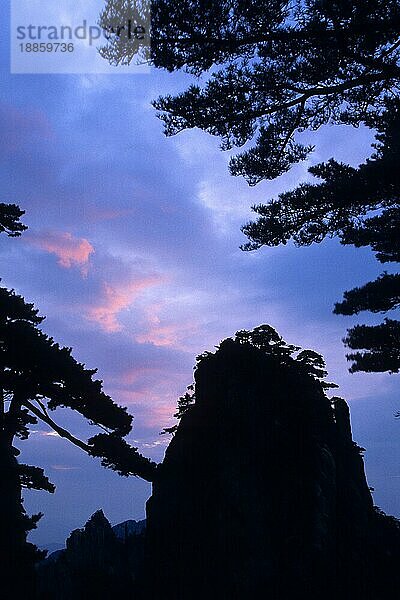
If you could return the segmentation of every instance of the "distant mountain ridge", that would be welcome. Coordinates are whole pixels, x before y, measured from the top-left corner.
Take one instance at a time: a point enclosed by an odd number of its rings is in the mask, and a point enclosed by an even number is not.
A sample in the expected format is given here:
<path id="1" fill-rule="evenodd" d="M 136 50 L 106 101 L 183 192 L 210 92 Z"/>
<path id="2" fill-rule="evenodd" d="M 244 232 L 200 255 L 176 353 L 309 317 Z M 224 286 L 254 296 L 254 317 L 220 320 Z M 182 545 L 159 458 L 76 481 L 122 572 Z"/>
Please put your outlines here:
<path id="1" fill-rule="evenodd" d="M 38 565 L 38 597 L 44 600 L 53 600 L 56 596 L 58 600 L 86 600 L 87 598 L 106 599 L 112 594 L 123 595 L 127 590 L 134 591 L 136 584 L 136 576 L 142 565 L 144 548 L 145 521 L 127 520 L 112 527 L 102 510 L 97 510 L 83 528 L 74 530 L 67 539 L 65 548 L 52 553 Z"/>
<path id="2" fill-rule="evenodd" d="M 146 526 L 146 519 L 141 520 L 137 521 L 132 519 L 128 519 L 111 527 L 118 539 L 126 540 L 129 536 L 136 535 L 140 535 L 144 533 Z M 52 543 L 39 546 L 40 550 L 47 550 L 48 554 L 47 558 L 48 558 L 55 553 L 57 553 L 65 549 L 65 543 L 59 543 Z"/>
<path id="3" fill-rule="evenodd" d="M 131 536 L 136 536 L 145 534 L 146 524 L 146 519 L 138 521 L 134 520 L 127 520 L 123 522 L 117 524 L 111 527 L 118 539 L 125 540 Z"/>

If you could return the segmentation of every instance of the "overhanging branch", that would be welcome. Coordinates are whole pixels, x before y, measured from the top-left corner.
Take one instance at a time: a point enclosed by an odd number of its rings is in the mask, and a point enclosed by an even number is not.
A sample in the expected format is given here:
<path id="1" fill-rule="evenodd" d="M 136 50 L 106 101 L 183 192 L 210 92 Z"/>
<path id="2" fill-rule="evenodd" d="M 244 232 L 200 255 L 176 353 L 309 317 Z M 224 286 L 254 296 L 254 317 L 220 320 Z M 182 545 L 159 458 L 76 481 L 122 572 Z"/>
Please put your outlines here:
<path id="1" fill-rule="evenodd" d="M 69 431 L 63 428 L 56 423 L 47 413 L 43 412 L 32 403 L 28 400 L 24 400 L 23 405 L 27 408 L 37 417 L 52 428 L 59 436 L 69 441 L 84 451 L 89 454 L 91 449 L 91 447 L 86 443 L 72 435 Z"/>
<path id="2" fill-rule="evenodd" d="M 70 433 L 70 432 L 57 424 L 48 414 L 46 409 L 41 410 L 28 400 L 24 400 L 22 404 L 31 411 L 34 415 L 45 423 L 50 427 L 61 437 L 66 439 L 92 457 L 97 457 L 101 458 L 104 465 L 104 458 L 106 460 L 110 458 L 107 453 L 94 453 L 94 447 L 84 442 Z M 130 474 L 138 476 L 147 481 L 151 482 L 155 480 L 156 465 L 139 454 L 136 455 L 135 460 L 129 461 L 129 468 Z M 114 465 L 119 466 L 119 457 L 114 464 L 115 457 L 112 457 L 111 463 L 105 465 L 115 470 Z M 124 448 L 130 448 L 125 440 L 121 440 L 121 443 Z M 132 449 L 135 453 L 137 449 Z"/>

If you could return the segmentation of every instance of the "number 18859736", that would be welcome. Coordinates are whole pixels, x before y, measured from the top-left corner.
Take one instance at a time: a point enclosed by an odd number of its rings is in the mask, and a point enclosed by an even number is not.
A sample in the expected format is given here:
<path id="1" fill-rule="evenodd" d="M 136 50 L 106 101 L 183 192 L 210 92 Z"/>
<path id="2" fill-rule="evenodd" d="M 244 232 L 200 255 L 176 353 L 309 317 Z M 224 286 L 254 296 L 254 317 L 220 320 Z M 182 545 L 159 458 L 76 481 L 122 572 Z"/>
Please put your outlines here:
<path id="1" fill-rule="evenodd" d="M 60 53 L 74 52 L 74 43 L 63 43 L 59 42 L 55 43 L 51 42 L 43 43 L 30 43 L 28 42 L 19 44 L 20 50 L 21 52 L 30 53 L 53 53 L 62 52 Z"/>

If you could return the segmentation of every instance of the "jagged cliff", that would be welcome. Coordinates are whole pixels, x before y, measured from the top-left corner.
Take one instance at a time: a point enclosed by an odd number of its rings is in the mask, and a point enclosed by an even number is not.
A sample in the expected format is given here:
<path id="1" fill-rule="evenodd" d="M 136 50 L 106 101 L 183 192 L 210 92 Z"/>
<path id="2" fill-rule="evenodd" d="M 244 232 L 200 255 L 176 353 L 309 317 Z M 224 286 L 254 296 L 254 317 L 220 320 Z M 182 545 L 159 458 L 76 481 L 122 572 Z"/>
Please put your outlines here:
<path id="1" fill-rule="evenodd" d="M 328 400 L 321 381 L 300 359 L 296 360 L 280 348 L 258 347 L 238 339 L 224 341 L 217 352 L 202 357 L 195 374 L 195 404 L 186 411 L 168 448 L 147 506 L 146 567 L 143 578 L 145 600 L 247 599 L 264 598 L 272 600 L 317 599 L 386 600 L 397 598 L 399 586 L 400 538 L 398 523 L 375 510 L 365 476 L 361 449 L 352 440 L 348 406 L 343 399 Z"/>

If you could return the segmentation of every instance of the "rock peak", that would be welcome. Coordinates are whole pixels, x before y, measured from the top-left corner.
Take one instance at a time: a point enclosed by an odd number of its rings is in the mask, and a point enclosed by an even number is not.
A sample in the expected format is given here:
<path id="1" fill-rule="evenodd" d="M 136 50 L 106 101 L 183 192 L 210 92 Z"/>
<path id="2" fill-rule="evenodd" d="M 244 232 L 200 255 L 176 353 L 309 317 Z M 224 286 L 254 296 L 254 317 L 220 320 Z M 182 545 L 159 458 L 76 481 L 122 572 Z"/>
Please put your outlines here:
<path id="1" fill-rule="evenodd" d="M 395 562 L 383 560 L 386 542 L 397 548 L 397 561 L 400 557 L 398 530 L 390 527 L 383 536 L 366 479 L 360 449 L 352 440 L 348 405 L 343 399 L 328 400 L 323 384 L 304 364 L 315 366 L 316 357 L 303 355 L 299 361 L 294 360 L 279 341 L 271 351 L 228 339 L 215 354 L 203 354 L 195 373 L 195 403 L 185 412 L 167 451 L 147 507 L 147 545 L 146 598 L 170 600 L 217 600 L 265 597 L 277 600 L 322 598 L 328 600 L 343 598 L 355 600 L 396 598 L 387 589 L 396 589 Z"/>

